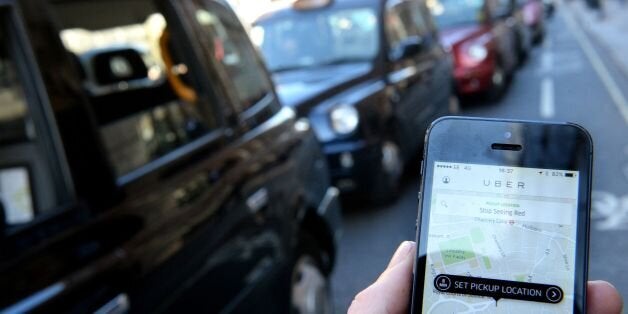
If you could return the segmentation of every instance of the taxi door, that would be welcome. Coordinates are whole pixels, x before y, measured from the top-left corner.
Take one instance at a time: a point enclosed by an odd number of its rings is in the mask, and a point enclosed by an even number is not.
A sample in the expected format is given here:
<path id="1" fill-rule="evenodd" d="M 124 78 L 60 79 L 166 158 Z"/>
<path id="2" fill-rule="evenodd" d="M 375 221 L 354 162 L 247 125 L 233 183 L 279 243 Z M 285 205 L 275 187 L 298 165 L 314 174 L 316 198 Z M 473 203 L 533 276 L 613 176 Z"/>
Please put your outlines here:
<path id="1" fill-rule="evenodd" d="M 225 197 L 223 204 L 212 204 L 213 218 L 193 232 L 198 235 L 187 252 L 202 251 L 207 255 L 195 262 L 192 273 L 181 285 L 170 292 L 162 309 L 169 311 L 203 311 L 217 313 L 246 313 L 262 311 L 277 313 L 287 312 L 289 304 L 289 261 L 292 256 L 291 234 L 298 228 L 291 218 L 297 216 L 299 190 L 301 186 L 297 180 L 292 155 L 294 147 L 300 146 L 302 134 L 294 130 L 295 114 L 291 109 L 280 106 L 271 81 L 247 34 L 232 10 L 222 1 L 187 0 L 169 2 L 165 6 L 178 16 L 180 30 L 189 38 L 175 42 L 200 62 L 193 70 L 202 86 L 214 86 L 216 97 L 222 99 L 221 113 L 225 120 L 225 128 L 228 137 L 224 147 L 211 158 L 222 166 L 215 174 L 217 182 L 208 184 L 208 196 Z M 191 264 L 182 259 L 178 267 L 190 268 Z M 213 199 L 204 199 L 211 203 Z M 153 284 L 159 284 L 158 278 Z"/>

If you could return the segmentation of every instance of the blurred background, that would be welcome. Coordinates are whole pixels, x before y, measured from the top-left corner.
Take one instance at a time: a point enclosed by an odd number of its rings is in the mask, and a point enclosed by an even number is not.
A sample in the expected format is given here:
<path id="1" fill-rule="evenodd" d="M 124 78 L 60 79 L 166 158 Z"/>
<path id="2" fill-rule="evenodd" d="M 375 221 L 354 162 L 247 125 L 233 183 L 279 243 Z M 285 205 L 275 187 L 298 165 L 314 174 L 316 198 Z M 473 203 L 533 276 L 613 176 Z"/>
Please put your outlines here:
<path id="1" fill-rule="evenodd" d="M 539 120 L 571 121 L 582 125 L 592 133 L 595 145 L 593 192 L 593 215 L 589 279 L 605 279 L 616 285 L 624 297 L 628 297 L 628 277 L 623 269 L 626 248 L 621 240 L 628 228 L 628 119 L 628 50 L 628 5 L 622 0 L 586 1 L 544 1 L 541 8 L 522 0 L 523 13 L 535 36 L 526 60 L 519 66 L 504 94 L 496 101 L 472 94 L 461 98 L 461 115 Z M 344 209 L 343 236 L 338 250 L 339 260 L 332 276 L 332 289 L 336 312 L 345 312 L 356 293 L 375 280 L 388 263 L 388 259 L 401 241 L 414 239 L 419 171 L 416 162 L 407 168 L 398 199 L 392 204 L 376 207 L 346 203 Z M 478 3 L 474 1 L 427 1 L 441 32 L 441 41 L 449 41 L 442 33 L 465 24 L 464 18 L 471 19 L 475 18 L 469 8 Z M 253 21 L 260 16 L 257 12 L 277 9 L 281 1 L 231 0 L 232 5 L 245 21 Z"/>

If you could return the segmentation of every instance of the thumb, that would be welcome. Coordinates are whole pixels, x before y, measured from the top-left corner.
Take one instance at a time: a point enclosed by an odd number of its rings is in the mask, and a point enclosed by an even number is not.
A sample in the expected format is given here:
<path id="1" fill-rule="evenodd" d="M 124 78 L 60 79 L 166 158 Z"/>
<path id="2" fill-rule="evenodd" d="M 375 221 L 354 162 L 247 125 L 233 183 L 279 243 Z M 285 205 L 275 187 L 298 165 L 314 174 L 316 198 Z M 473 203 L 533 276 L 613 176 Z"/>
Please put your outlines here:
<path id="1" fill-rule="evenodd" d="M 406 241 L 399 246 L 387 268 L 380 276 L 377 281 L 357 295 L 353 301 L 349 309 L 348 313 L 371 313 L 375 314 L 384 313 L 403 313 L 407 312 L 409 301 L 412 278 L 412 272 L 414 257 L 416 250 L 416 246 L 414 242 Z"/>
<path id="2" fill-rule="evenodd" d="M 594 314 L 609 314 L 622 313 L 623 303 L 621 296 L 615 288 L 610 283 L 603 281 L 589 281 L 587 289 L 587 312 Z"/>

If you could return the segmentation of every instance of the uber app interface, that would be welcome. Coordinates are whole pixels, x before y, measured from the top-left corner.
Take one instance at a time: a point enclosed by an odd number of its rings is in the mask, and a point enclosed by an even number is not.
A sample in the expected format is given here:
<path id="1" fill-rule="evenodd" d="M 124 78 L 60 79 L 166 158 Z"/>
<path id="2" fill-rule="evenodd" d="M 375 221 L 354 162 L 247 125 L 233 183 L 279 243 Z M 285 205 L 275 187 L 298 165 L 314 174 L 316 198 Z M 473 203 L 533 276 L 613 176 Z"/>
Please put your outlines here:
<path id="1" fill-rule="evenodd" d="M 574 171 L 455 163 L 435 162 L 431 199 L 423 303 L 423 313 L 451 313 L 468 312 L 509 313 L 572 313 L 576 242 L 578 179 L 579 173 Z"/>

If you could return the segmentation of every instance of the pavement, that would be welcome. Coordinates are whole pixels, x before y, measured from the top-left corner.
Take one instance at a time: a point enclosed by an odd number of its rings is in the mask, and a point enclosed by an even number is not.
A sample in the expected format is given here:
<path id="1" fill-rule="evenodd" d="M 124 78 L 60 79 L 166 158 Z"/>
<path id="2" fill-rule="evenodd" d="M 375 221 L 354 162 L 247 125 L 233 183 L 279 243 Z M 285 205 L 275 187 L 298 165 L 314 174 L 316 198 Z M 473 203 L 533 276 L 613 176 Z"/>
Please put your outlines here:
<path id="1" fill-rule="evenodd" d="M 628 77 L 619 64 L 618 56 L 628 50 L 617 50 L 626 37 L 611 39 L 601 39 L 611 35 L 596 36 L 597 28 L 609 27 L 603 23 L 623 23 L 615 20 L 616 12 L 610 12 L 605 21 L 598 23 L 595 16 L 576 5 L 578 0 L 570 4 L 558 5 L 556 15 L 548 22 L 546 40 L 533 50 L 528 61 L 517 73 L 507 93 L 499 103 L 465 103 L 462 115 L 576 122 L 591 131 L 595 146 L 589 280 L 600 279 L 610 281 L 618 288 L 624 299 L 628 300 L 628 273 L 625 266 L 628 255 L 628 199 L 628 100 Z M 378 208 L 345 208 L 344 235 L 340 242 L 337 265 L 332 276 L 332 290 L 336 313 L 345 313 L 355 294 L 373 282 L 384 269 L 397 246 L 404 240 L 414 240 L 419 176 L 416 170 L 407 174 L 403 192 L 395 203 Z M 418 165 L 410 165 L 410 169 L 418 169 Z M 590 19 L 588 25 L 583 19 Z M 607 8 L 612 8 L 609 2 Z"/>
<path id="2" fill-rule="evenodd" d="M 572 0 L 566 3 L 566 8 L 570 9 L 584 30 L 588 33 L 589 37 L 595 40 L 608 51 L 614 61 L 624 74 L 628 76 L 628 1 L 620 2 L 623 0 L 603 0 L 603 11 L 602 15 L 595 11 L 588 8 L 583 0 Z"/>

